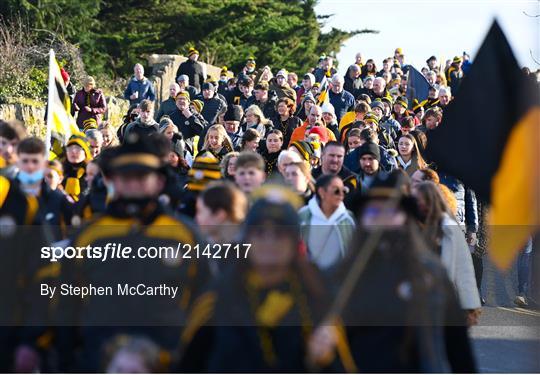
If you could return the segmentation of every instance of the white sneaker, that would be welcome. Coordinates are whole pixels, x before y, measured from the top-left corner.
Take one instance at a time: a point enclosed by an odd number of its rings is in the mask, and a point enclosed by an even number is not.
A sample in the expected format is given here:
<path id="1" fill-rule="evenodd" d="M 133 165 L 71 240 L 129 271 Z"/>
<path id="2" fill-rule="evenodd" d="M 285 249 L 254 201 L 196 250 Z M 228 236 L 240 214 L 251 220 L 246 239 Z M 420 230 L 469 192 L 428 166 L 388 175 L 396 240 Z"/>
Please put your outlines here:
<path id="1" fill-rule="evenodd" d="M 514 304 L 515 304 L 520 307 L 524 307 L 528 306 L 528 303 L 526 297 L 519 295 L 514 299 Z"/>

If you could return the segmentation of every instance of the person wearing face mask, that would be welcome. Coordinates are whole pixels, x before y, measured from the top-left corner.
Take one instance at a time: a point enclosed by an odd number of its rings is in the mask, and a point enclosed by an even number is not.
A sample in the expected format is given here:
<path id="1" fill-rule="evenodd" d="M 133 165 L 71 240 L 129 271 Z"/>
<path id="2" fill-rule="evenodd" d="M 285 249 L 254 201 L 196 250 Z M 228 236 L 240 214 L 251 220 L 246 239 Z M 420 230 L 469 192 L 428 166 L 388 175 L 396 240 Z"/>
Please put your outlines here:
<path id="1" fill-rule="evenodd" d="M 148 136 L 154 133 L 159 133 L 159 125 L 154 119 L 154 103 L 148 100 L 144 100 L 139 104 L 140 110 L 139 117 L 135 121 L 128 125 L 124 132 L 124 140 L 128 138 L 132 134 L 136 134 L 139 136 Z"/>
<path id="2" fill-rule="evenodd" d="M 43 182 L 43 171 L 46 165 L 45 146 L 38 138 L 27 138 L 19 144 L 19 158 L 17 162 L 19 170 L 13 180 L 0 175 L 0 221 L 1 225 L 0 246 L 2 253 L 2 270 L 0 277 L 2 303 L 0 307 L 0 372 L 16 372 L 30 373 L 46 370 L 40 357 L 39 338 L 46 333 L 44 327 L 49 324 L 49 308 L 48 299 L 39 298 L 40 283 L 53 283 L 53 273 L 59 268 L 39 256 L 39 249 L 43 246 L 49 246 L 51 242 L 62 238 L 59 226 L 51 227 L 42 220 L 48 219 L 53 225 L 60 217 L 60 203 L 63 199 L 62 193 L 53 191 Z"/>
<path id="3" fill-rule="evenodd" d="M 46 150 L 44 142 L 39 139 L 34 137 L 24 139 L 20 144 L 17 151 L 18 155 L 18 159 L 17 163 L 19 170 L 16 178 L 22 191 L 26 194 L 37 198 L 39 205 L 37 213 L 42 223 L 47 224 L 50 231 L 53 236 L 52 240 L 57 241 L 63 239 L 66 234 L 66 225 L 70 225 L 73 207 L 64 194 L 59 191 L 52 190 L 44 180 L 44 174 L 46 167 Z"/>
<path id="4" fill-rule="evenodd" d="M 66 324 L 58 347 L 59 371 L 67 373 L 69 369 L 94 372 L 99 371 L 101 349 L 108 340 L 119 334 L 148 334 L 159 345 L 166 355 L 172 356 L 178 345 L 186 315 L 201 286 L 206 284 L 209 274 L 207 263 L 169 253 L 160 259 L 125 259 L 119 263 L 118 259 L 85 257 L 81 259 L 64 259 L 58 282 L 80 287 L 89 280 L 99 280 L 101 285 L 115 285 L 119 284 L 155 286 L 164 281 L 170 286 L 181 286 L 181 292 L 176 294 L 137 295 L 121 298 L 115 295 L 84 299 L 59 298 L 56 318 Z M 133 254 L 141 247 L 153 246 L 157 248 L 170 247 L 176 248 L 180 243 L 192 246 L 204 243 L 195 230 L 185 221 L 175 216 L 159 199 L 166 183 L 163 156 L 156 137 L 139 137 L 135 134 L 114 150 L 101 167 L 107 170 L 108 179 L 114 188 L 114 195 L 103 214 L 95 217 L 68 240 L 67 246 L 80 247 L 103 248 L 111 243 L 134 249 Z M 84 331 L 75 328 L 84 326 Z"/>

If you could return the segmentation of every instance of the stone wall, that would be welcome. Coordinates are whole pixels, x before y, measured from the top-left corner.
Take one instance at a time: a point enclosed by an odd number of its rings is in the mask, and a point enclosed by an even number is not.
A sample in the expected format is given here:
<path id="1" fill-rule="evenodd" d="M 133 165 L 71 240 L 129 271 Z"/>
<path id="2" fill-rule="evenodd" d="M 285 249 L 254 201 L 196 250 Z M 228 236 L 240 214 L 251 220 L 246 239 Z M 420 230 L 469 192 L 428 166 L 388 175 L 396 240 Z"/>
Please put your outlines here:
<path id="1" fill-rule="evenodd" d="M 23 122 L 32 135 L 44 137 L 45 135 L 45 106 L 21 104 L 17 103 L 18 104 L 0 104 L 0 119 L 7 120 L 18 120 Z"/>
<path id="2" fill-rule="evenodd" d="M 169 97 L 168 89 L 170 84 L 175 82 L 176 73 L 180 64 L 188 59 L 186 57 L 179 55 L 152 54 L 152 55 L 147 56 L 148 65 L 152 70 L 149 79 L 153 82 L 156 92 L 156 111 L 159 103 Z M 207 76 L 211 76 L 215 79 L 219 79 L 221 68 L 201 62 L 206 70 Z"/>
<path id="3" fill-rule="evenodd" d="M 156 110 L 160 102 L 168 98 L 168 88 L 171 83 L 175 82 L 176 72 L 180 64 L 188 59 L 180 55 L 160 55 L 154 54 L 147 57 L 149 67 L 152 69 L 149 79 L 153 82 L 156 90 Z M 39 136 L 45 136 L 45 104 L 35 105 L 15 103 L 17 104 L 0 104 L 0 119 L 9 120 L 18 120 L 23 122 L 31 134 Z M 108 110 L 104 118 L 110 121 L 114 126 L 118 126 L 122 123 L 122 119 L 129 107 L 129 102 L 120 96 L 116 97 L 110 96 L 106 98 Z M 202 63 L 208 76 L 218 79 L 222 68 Z"/>
<path id="4" fill-rule="evenodd" d="M 38 104 L 32 105 L 17 103 L 13 104 L 0 104 L 0 119 L 7 120 L 18 120 L 24 123 L 30 134 L 42 137 L 44 137 L 46 133 L 45 120 L 45 104 L 37 105 Z M 121 98 L 108 96 L 106 100 L 108 108 L 104 118 L 108 120 L 115 126 L 119 126 L 122 122 L 122 118 L 126 113 L 129 107 L 129 102 Z"/>

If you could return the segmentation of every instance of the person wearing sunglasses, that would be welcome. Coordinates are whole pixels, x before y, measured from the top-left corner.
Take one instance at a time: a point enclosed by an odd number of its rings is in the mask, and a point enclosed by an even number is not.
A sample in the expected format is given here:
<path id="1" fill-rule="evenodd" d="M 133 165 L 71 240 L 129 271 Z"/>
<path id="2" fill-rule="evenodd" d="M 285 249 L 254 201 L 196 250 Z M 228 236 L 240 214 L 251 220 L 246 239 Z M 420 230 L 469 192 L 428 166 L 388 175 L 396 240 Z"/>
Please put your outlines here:
<path id="1" fill-rule="evenodd" d="M 352 213 L 347 210 L 343 202 L 345 195 L 345 188 L 342 180 L 339 176 L 324 174 L 317 179 L 315 186 L 315 196 L 299 212 L 301 220 L 302 236 L 307 246 L 309 258 L 321 269 L 327 269 L 335 264 L 345 256 L 348 243 L 355 229 L 355 222 Z"/>

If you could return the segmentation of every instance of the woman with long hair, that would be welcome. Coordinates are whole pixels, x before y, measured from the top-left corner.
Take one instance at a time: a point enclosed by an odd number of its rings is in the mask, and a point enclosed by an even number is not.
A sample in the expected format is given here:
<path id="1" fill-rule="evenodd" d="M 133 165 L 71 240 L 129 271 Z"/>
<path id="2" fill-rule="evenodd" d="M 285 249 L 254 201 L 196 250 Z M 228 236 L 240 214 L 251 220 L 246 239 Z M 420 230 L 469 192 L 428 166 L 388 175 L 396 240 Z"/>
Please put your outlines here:
<path id="1" fill-rule="evenodd" d="M 417 184 L 413 190 L 413 195 L 417 200 L 424 236 L 430 249 L 439 256 L 448 273 L 449 278 L 453 282 L 459 297 L 462 309 L 467 310 L 470 324 L 475 324 L 481 305 L 470 251 L 465 239 L 465 235 L 456 220 L 450 212 L 438 187 L 431 180 Z"/>
<path id="2" fill-rule="evenodd" d="M 425 181 L 430 181 L 436 184 L 440 191 L 448 208 L 450 213 L 454 216 L 457 214 L 457 201 L 455 196 L 453 192 L 445 185 L 440 183 L 440 179 L 438 173 L 432 169 L 428 168 L 419 169 L 411 175 L 411 181 L 413 189 L 419 184 Z"/>
<path id="3" fill-rule="evenodd" d="M 291 98 L 283 97 L 277 101 L 276 108 L 276 117 L 272 119 L 275 128 L 279 130 L 283 133 L 283 145 L 288 145 L 293 132 L 296 128 L 302 125 L 302 121 L 299 117 L 295 116 L 296 110 L 296 106 L 295 102 Z"/>
<path id="4" fill-rule="evenodd" d="M 229 181 L 234 182 L 235 178 L 236 168 L 236 161 L 240 152 L 234 151 L 226 154 L 221 161 L 221 170 L 222 178 Z"/>
<path id="5" fill-rule="evenodd" d="M 252 128 L 248 128 L 244 133 L 241 140 L 240 145 L 240 152 L 244 151 L 248 151 L 257 152 L 259 147 L 259 145 L 261 138 L 260 133 L 256 130 Z"/>
<path id="6" fill-rule="evenodd" d="M 114 127 L 108 121 L 104 121 L 98 125 L 98 129 L 101 133 L 103 137 L 103 141 L 102 148 L 107 148 L 117 146 L 119 145 L 119 141 L 116 134 Z"/>
<path id="7" fill-rule="evenodd" d="M 364 79 L 368 76 L 376 77 L 376 76 L 378 72 L 375 63 L 373 59 L 369 59 L 365 62 L 367 63 L 362 67 L 362 71 L 360 76 L 363 80 Z"/>
<path id="8" fill-rule="evenodd" d="M 422 156 L 419 150 L 416 140 L 412 134 L 406 134 L 400 136 L 398 143 L 398 155 L 397 157 L 398 167 L 402 169 L 410 176 L 419 169 L 427 168 L 427 165 Z"/>
<path id="9" fill-rule="evenodd" d="M 328 269 L 344 258 L 355 227 L 354 219 L 343 203 L 345 196 L 345 188 L 343 182 L 339 176 L 329 175 L 322 175 L 317 180 L 315 186 L 315 195 L 299 212 L 301 222 L 303 238 L 307 245 L 309 257 L 320 269 Z"/>
<path id="10" fill-rule="evenodd" d="M 273 129 L 273 125 L 272 121 L 266 118 L 263 113 L 261 109 L 256 105 L 251 105 L 246 109 L 245 113 L 245 117 L 247 128 L 256 130 L 260 135 L 261 139 L 265 139 L 268 133 Z"/>
<path id="11" fill-rule="evenodd" d="M 313 178 L 311 173 L 311 169 L 309 163 L 305 161 L 297 161 L 288 164 L 285 168 L 284 175 L 285 180 L 292 188 L 295 192 L 301 196 L 305 204 L 308 204 L 309 201 L 313 196 L 315 190 L 315 186 Z"/>
<path id="12" fill-rule="evenodd" d="M 283 134 L 280 130 L 274 129 L 268 133 L 265 144 L 261 154 L 265 162 L 265 167 L 267 176 L 270 176 L 275 173 L 279 173 L 278 166 L 277 168 L 279 154 L 281 152 L 284 140 L 283 139 Z"/>
<path id="13" fill-rule="evenodd" d="M 204 141 L 202 150 L 200 152 L 201 154 L 206 151 L 208 151 L 214 155 L 217 159 L 221 161 L 224 156 L 228 153 L 234 150 L 232 143 L 223 125 L 219 124 L 216 124 L 209 127 L 206 133 Z"/>

